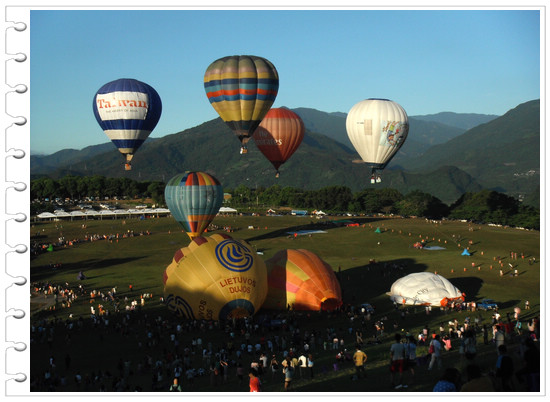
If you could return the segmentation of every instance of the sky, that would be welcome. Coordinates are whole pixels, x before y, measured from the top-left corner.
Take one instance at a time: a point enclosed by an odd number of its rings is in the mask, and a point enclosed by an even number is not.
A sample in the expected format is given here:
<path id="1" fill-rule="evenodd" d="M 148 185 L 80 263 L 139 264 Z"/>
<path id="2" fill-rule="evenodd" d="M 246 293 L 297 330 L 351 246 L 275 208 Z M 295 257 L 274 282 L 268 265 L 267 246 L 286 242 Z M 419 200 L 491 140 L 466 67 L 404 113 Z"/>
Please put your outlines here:
<path id="1" fill-rule="evenodd" d="M 272 107 L 311 108 L 326 112 L 348 112 L 355 103 L 368 98 L 386 98 L 397 102 L 412 116 L 444 112 L 492 114 L 501 115 L 520 104 L 541 97 L 541 33 L 540 12 L 536 9 L 460 9 L 455 8 L 427 9 L 256 9 L 120 10 L 91 8 L 70 10 L 36 9 L 30 13 L 30 129 L 32 154 L 50 154 L 65 148 L 79 149 L 109 141 L 95 119 L 92 109 L 93 96 L 102 85 L 119 78 L 134 78 L 147 83 L 156 89 L 163 101 L 162 117 L 150 137 L 160 137 L 197 126 L 218 116 L 208 101 L 203 86 L 204 71 L 213 61 L 228 55 L 254 55 L 266 58 L 276 66 L 280 79 L 278 95 Z"/>

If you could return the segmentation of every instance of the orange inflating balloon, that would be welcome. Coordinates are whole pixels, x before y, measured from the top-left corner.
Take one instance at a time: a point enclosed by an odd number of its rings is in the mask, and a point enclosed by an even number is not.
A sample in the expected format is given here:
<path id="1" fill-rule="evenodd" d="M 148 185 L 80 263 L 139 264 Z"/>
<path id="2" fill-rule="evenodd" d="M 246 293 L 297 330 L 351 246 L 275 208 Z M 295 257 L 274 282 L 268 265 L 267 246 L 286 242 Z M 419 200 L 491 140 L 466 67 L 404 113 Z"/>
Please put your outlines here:
<path id="1" fill-rule="evenodd" d="M 258 148 L 277 170 L 277 178 L 279 175 L 279 167 L 288 160 L 300 145 L 304 137 L 305 130 L 304 123 L 298 115 L 290 110 L 285 108 L 272 108 L 266 115 L 253 135 L 254 141 Z"/>
<path id="2" fill-rule="evenodd" d="M 268 290 L 266 300 L 263 304 L 263 308 L 280 310 L 285 309 L 289 306 L 296 310 L 308 310 L 312 311 L 327 310 L 333 310 L 342 305 L 341 288 L 332 267 L 311 251 L 300 249 L 296 250 L 288 249 L 279 251 L 271 258 L 265 261 L 268 273 Z"/>

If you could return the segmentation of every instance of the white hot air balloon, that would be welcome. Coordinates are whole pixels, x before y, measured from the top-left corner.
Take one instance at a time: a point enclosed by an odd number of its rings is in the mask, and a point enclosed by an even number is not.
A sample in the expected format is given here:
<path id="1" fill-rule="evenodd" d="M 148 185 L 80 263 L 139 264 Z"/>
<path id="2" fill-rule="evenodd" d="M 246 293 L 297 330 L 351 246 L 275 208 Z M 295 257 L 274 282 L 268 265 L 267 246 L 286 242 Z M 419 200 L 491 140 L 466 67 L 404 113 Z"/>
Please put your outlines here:
<path id="1" fill-rule="evenodd" d="M 413 273 L 399 279 L 392 284 L 391 289 L 387 294 L 394 303 L 408 305 L 445 306 L 451 302 L 460 302 L 464 301 L 464 296 L 459 289 L 454 286 L 450 281 L 440 275 L 428 272 L 421 272 L 417 273 Z"/>
<path id="2" fill-rule="evenodd" d="M 349 139 L 361 157 L 372 169 L 371 182 L 381 182 L 380 176 L 375 172 L 384 168 L 403 144 L 408 134 L 409 126 L 408 117 L 404 109 L 398 103 L 385 99 L 366 99 L 355 104 L 348 113 L 346 121 L 346 128 Z"/>

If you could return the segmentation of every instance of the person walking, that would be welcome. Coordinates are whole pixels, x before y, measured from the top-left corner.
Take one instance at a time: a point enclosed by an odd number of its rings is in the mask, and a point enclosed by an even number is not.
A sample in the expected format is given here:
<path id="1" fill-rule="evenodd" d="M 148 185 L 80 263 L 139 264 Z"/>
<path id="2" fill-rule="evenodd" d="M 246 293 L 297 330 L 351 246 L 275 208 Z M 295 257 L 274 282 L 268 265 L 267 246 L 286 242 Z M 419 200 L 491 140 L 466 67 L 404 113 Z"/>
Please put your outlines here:
<path id="1" fill-rule="evenodd" d="M 356 346 L 356 350 L 353 356 L 353 360 L 355 365 L 356 373 L 358 379 L 361 378 L 361 374 L 362 372 L 363 378 L 366 378 L 365 368 L 364 366 L 367 360 L 367 355 L 360 349 L 360 345 L 358 343 Z"/>
<path id="2" fill-rule="evenodd" d="M 395 335 L 395 342 L 391 345 L 390 350 L 390 362 L 391 382 L 391 386 L 395 389 L 407 388 L 407 385 L 403 385 L 403 370 L 406 351 L 403 343 L 401 343 L 401 336 L 398 332 Z M 399 380 L 396 385 L 395 378 L 397 372 L 399 376 Z"/>

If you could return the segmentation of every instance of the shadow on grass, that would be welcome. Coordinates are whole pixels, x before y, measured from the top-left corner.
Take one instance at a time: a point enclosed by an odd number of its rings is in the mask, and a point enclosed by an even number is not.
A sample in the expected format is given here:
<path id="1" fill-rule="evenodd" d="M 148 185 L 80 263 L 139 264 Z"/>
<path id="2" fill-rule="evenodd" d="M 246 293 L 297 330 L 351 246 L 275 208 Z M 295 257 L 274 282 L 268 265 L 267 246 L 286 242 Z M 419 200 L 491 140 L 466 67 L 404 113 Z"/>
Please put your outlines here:
<path id="1" fill-rule="evenodd" d="M 245 239 L 247 242 L 284 237 L 291 237 L 293 232 L 297 232 L 301 230 L 324 230 L 324 231 L 345 226 L 345 224 L 350 222 L 357 223 L 361 225 L 370 223 L 383 219 L 373 218 L 342 217 L 342 219 L 336 220 L 329 220 L 315 221 L 310 219 L 308 223 L 301 225 L 292 226 L 255 236 Z M 305 218 L 304 218 L 304 222 L 309 219 Z"/>
<path id="2" fill-rule="evenodd" d="M 93 279 L 95 276 L 89 276 L 86 271 L 113 267 L 119 265 L 129 263 L 143 258 L 145 257 L 126 257 L 124 258 L 92 259 L 86 260 L 76 263 L 67 263 L 55 268 L 48 265 L 44 265 L 32 268 L 31 269 L 31 277 L 32 281 L 39 282 L 51 278 L 52 274 L 54 273 L 75 274 L 75 280 L 77 274 L 82 271 L 86 277 L 86 279 Z"/>

